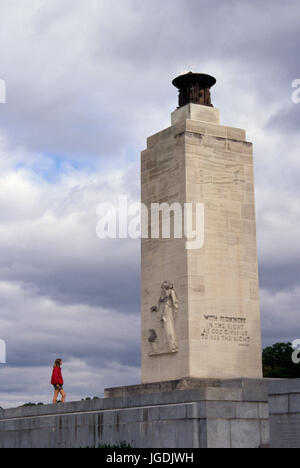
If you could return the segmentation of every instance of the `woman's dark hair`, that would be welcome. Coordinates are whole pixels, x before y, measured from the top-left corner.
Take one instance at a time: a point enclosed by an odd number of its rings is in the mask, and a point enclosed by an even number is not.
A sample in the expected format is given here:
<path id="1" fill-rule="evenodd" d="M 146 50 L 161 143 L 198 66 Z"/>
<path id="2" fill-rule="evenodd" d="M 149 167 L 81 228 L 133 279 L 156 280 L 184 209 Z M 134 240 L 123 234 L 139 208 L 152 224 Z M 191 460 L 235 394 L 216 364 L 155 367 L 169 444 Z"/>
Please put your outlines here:
<path id="1" fill-rule="evenodd" d="M 61 365 L 62 359 L 56 359 L 54 363 L 54 367 L 53 365 L 54 369 L 56 367 L 60 367 Z"/>

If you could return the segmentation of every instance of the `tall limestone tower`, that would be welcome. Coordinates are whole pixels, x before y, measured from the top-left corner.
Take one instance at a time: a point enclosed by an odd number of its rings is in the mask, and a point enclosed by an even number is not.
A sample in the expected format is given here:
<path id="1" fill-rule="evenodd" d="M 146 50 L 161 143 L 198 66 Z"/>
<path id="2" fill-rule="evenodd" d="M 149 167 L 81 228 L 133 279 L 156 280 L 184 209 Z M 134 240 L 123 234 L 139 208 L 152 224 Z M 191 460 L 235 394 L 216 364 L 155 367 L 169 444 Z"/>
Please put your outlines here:
<path id="1" fill-rule="evenodd" d="M 170 238 L 151 238 L 151 228 L 149 220 L 149 238 L 142 239 L 142 383 L 158 382 L 188 378 L 213 379 L 262 378 L 260 317 L 255 211 L 252 143 L 247 141 L 244 130 L 220 125 L 219 111 L 211 105 L 210 89 L 216 82 L 215 78 L 205 74 L 189 73 L 175 79 L 172 84 L 179 89 L 179 107 L 172 114 L 170 127 L 148 138 L 146 150 L 142 152 L 142 201 L 150 212 L 153 204 L 160 204 L 162 214 L 169 205 L 171 225 L 176 217 L 171 205 L 181 206 L 184 220 L 184 206 L 192 206 L 193 226 L 201 242 L 187 242 L 185 237 L 174 236 L 173 227 Z"/>

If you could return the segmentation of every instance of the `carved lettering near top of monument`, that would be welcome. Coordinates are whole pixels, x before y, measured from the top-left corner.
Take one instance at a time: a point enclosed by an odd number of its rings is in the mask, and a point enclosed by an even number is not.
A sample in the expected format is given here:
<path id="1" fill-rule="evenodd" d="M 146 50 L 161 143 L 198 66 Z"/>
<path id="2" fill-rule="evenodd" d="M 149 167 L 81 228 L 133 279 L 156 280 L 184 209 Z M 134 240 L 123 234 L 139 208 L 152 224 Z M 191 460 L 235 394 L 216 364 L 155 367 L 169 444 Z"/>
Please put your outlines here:
<path id="1" fill-rule="evenodd" d="M 176 293 L 172 283 L 165 281 L 161 286 L 161 294 L 158 301 L 158 304 L 150 308 L 151 317 L 151 321 L 153 325 L 153 328 L 149 330 L 149 335 L 148 339 L 151 349 L 149 353 L 150 356 L 174 353 L 178 352 L 178 342 L 176 334 L 176 324 L 178 312 L 178 301 Z"/>
<path id="2" fill-rule="evenodd" d="M 246 318 L 238 317 L 219 316 L 213 315 L 203 315 L 204 320 L 206 321 L 206 325 L 201 332 L 201 340 L 214 341 L 218 341 L 236 343 L 240 346 L 249 346 L 251 339 L 249 335 Z"/>

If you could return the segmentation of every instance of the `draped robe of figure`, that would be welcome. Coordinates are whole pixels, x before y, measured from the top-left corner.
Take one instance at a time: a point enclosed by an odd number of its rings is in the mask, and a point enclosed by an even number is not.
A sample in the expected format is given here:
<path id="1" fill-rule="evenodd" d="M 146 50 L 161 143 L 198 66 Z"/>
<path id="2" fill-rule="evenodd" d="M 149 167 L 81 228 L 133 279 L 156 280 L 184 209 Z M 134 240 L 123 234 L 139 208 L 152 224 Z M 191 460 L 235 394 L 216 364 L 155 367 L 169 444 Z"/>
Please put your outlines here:
<path id="1" fill-rule="evenodd" d="M 162 286 L 161 291 L 161 295 L 159 301 L 159 310 L 158 310 L 161 315 L 161 321 L 163 326 L 165 337 L 166 343 L 169 351 L 174 352 L 178 351 L 178 345 L 175 328 L 175 315 L 178 309 L 178 300 L 172 284 L 165 282 Z"/>

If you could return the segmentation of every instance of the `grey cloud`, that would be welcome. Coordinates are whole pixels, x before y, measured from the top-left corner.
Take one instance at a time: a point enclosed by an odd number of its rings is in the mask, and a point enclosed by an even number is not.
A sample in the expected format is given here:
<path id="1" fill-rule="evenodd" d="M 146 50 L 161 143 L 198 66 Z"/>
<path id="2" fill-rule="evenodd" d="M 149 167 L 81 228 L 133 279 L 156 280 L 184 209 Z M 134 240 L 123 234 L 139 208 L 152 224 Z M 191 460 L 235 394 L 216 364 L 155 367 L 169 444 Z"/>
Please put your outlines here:
<path id="1" fill-rule="evenodd" d="M 127 251 L 120 247 L 120 242 L 116 241 L 107 242 L 98 240 L 99 248 L 95 247 L 93 254 L 85 258 L 84 244 L 82 247 L 82 256 L 72 259 L 71 250 L 67 255 L 61 254 L 60 250 L 56 251 L 55 246 L 51 246 L 51 251 L 42 252 L 34 258 L 34 249 L 22 255 L 22 251 L 16 260 L 16 249 L 7 250 L 3 258 L 3 265 L 0 271 L 0 278 L 3 280 L 18 281 L 26 288 L 33 291 L 37 294 L 46 295 L 61 303 L 70 304 L 81 303 L 115 308 L 125 313 L 129 311 L 139 312 L 139 244 L 135 241 L 133 248 L 127 247 Z M 47 243 L 44 243 L 45 249 L 47 249 Z M 128 244 L 134 242 L 128 240 Z"/>
<path id="2" fill-rule="evenodd" d="M 170 85 L 171 79 L 184 68 L 189 66 L 217 69 L 221 63 L 225 76 L 233 73 L 234 85 L 257 91 L 257 101 L 262 105 L 281 96 L 284 86 L 289 86 L 289 76 L 293 79 L 297 69 L 296 53 L 299 42 L 297 25 L 299 14 L 297 6 L 292 5 L 284 11 L 280 2 L 266 2 L 262 5 L 255 2 L 188 2 L 166 0 L 163 4 L 159 2 L 126 2 L 114 2 L 116 9 L 90 3 L 91 15 L 76 2 L 71 12 L 69 2 L 64 2 L 60 9 L 60 20 L 56 14 L 58 3 L 54 3 L 51 7 L 44 5 L 32 15 L 27 14 L 26 23 L 33 31 L 32 35 L 24 35 L 22 49 L 15 49 L 11 38 L 7 38 L 12 54 L 4 57 L 3 64 L 10 97 L 1 123 L 15 145 L 24 145 L 31 150 L 36 150 L 77 159 L 114 157 L 117 161 L 124 145 L 131 145 L 136 153 L 146 135 L 145 130 L 139 136 L 136 130 L 142 115 L 153 108 L 161 110 L 176 105 L 176 92 Z M 215 95 L 222 105 L 221 88 Z M 17 77 L 15 71 L 19 61 L 19 72 Z M 149 121 L 148 132 L 153 124 Z M 66 31 L 61 28 L 65 23 Z"/>
<path id="3" fill-rule="evenodd" d="M 291 291 L 300 284 L 300 278 L 299 263 L 298 259 L 293 263 L 280 264 L 280 263 L 270 266 L 267 264 L 260 264 L 260 282 L 261 288 L 274 293 L 277 291 Z"/>
<path id="4" fill-rule="evenodd" d="M 290 133 L 294 133 L 299 132 L 300 113 L 300 104 L 290 103 L 290 105 L 285 107 L 281 109 L 272 116 L 270 118 L 265 128 L 274 132 L 279 132 L 285 135 L 286 139 Z M 290 88 L 288 96 L 287 96 L 291 102 L 292 93 L 295 89 Z M 300 72 L 298 72 L 299 76 L 300 78 Z"/>
<path id="5" fill-rule="evenodd" d="M 106 366 L 108 362 L 117 362 L 121 365 L 137 366 L 139 362 L 139 318 L 133 312 L 119 312 L 111 308 L 94 307 L 79 304 L 75 305 L 61 305 L 42 296 L 37 297 L 17 286 L 10 283 L 0 283 L 0 303 L 1 309 L 0 334 L 7 344 L 7 361 L 11 369 L 17 367 L 49 366 L 58 356 L 62 357 L 65 361 L 78 359 L 84 362 L 88 366 L 93 366 L 100 369 Z"/>
<path id="6" fill-rule="evenodd" d="M 177 105 L 177 91 L 170 85 L 173 77 L 188 68 L 214 74 L 219 81 L 213 91 L 213 102 L 221 111 L 222 124 L 246 127 L 254 144 L 257 194 L 257 223 L 259 247 L 264 343 L 287 340 L 296 334 L 300 252 L 296 244 L 299 239 L 297 201 L 299 197 L 298 120 L 300 105 L 291 105 L 291 81 L 298 77 L 299 23 L 300 10 L 298 2 L 290 2 L 288 6 L 278 1 L 201 1 L 197 0 L 105 1 L 54 0 L 48 3 L 29 0 L 25 4 L 12 0 L 0 6 L 0 42 L 1 77 L 7 81 L 8 103 L 0 108 L 0 137 L 7 138 L 7 145 L 0 153 L 1 182 L 0 279 L 6 286 L 17 287 L 19 292 L 11 295 L 1 290 L 0 337 L 8 341 L 9 365 L 1 369 L 0 397 L 7 406 L 26 400 L 43 400 L 49 396 L 48 380 L 49 366 L 58 351 L 66 358 L 66 371 L 72 398 L 102 393 L 103 387 L 133 383 L 139 381 L 139 243 L 131 241 L 99 241 L 95 236 L 97 202 L 113 198 L 117 193 L 129 193 L 134 200 L 139 198 L 139 151 L 144 149 L 146 137 L 169 124 L 169 114 Z M 70 167 L 56 167 L 56 158 L 71 162 Z M 32 380 L 40 371 L 39 389 L 32 388 Z M 16 8 L 21 19 L 19 28 L 15 28 Z M 80 162 L 84 169 L 72 170 L 73 162 Z M 43 173 L 44 181 L 37 175 Z"/>
<path id="7" fill-rule="evenodd" d="M 292 288 L 290 291 L 278 291 L 274 293 L 269 293 L 267 290 L 261 289 L 261 302 L 263 310 L 262 319 L 263 339 L 264 345 L 269 345 L 278 342 L 291 342 L 300 337 L 300 329 L 298 317 L 299 313 L 299 284 L 296 288 Z"/>

